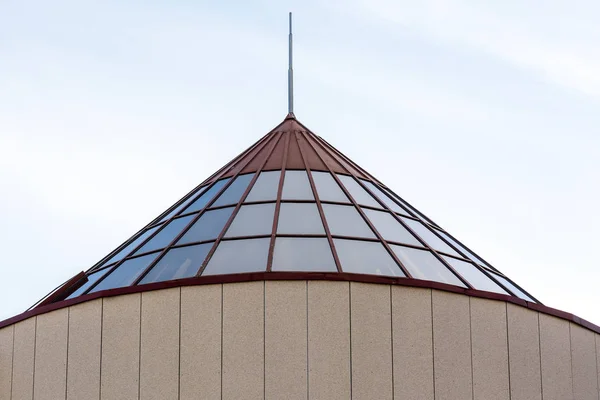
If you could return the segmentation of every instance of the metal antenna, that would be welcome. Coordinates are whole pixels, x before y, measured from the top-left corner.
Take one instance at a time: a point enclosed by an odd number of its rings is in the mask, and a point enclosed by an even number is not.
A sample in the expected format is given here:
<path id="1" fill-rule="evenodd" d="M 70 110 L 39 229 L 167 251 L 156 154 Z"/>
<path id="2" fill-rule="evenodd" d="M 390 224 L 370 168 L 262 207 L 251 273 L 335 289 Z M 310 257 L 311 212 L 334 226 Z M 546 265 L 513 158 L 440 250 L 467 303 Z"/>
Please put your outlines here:
<path id="1" fill-rule="evenodd" d="M 289 58 L 288 81 L 288 113 L 293 114 L 293 69 L 292 64 L 293 66 L 292 51 L 293 50 L 292 43 L 292 14 L 290 11 L 289 16 Z"/>

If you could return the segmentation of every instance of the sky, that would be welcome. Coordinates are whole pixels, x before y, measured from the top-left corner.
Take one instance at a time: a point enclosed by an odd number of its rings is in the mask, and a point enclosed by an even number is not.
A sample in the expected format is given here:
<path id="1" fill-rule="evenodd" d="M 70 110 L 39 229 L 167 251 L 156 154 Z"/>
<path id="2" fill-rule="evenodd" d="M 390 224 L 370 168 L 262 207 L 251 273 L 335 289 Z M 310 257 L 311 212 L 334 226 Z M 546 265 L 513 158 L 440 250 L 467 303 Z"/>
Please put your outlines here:
<path id="1" fill-rule="evenodd" d="M 98 261 L 236 155 L 277 125 L 287 113 L 287 11 L 294 12 L 295 113 L 297 118 L 545 304 L 600 324 L 600 264 L 596 253 L 600 240 L 600 72 L 600 3 L 590 0 L 533 2 L 527 1 L 394 0 L 302 1 L 73 1 L 6 1 L 0 2 L 0 309 L 0 321 L 24 311 L 52 289 Z"/>

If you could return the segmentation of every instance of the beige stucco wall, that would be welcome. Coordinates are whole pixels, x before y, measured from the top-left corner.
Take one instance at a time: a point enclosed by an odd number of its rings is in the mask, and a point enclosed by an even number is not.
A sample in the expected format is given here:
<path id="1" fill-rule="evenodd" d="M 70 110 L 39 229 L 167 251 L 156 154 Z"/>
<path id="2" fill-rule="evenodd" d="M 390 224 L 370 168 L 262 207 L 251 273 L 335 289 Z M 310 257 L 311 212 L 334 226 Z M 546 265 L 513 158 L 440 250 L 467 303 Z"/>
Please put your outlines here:
<path id="1" fill-rule="evenodd" d="M 525 400 L 599 400 L 600 336 L 576 324 L 504 302 L 475 298 L 429 289 L 359 283 L 316 281 L 268 281 L 177 288 L 100 299 L 40 315 L 0 330 L 0 400 L 77 399 L 298 399 Z"/>

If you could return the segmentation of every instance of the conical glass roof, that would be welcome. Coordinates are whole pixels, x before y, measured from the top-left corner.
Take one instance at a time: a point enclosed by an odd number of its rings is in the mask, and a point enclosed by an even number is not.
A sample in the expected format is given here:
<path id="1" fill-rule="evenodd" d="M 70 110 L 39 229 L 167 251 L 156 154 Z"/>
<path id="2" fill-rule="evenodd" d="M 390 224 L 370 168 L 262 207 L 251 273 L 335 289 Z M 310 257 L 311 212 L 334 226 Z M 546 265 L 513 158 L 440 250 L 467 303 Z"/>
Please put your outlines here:
<path id="1" fill-rule="evenodd" d="M 86 277 L 64 293 L 68 299 L 105 290 L 165 281 L 207 276 L 263 272 L 305 272 L 367 274 L 430 281 L 518 297 L 527 301 L 536 300 L 377 180 L 299 122 L 290 114 L 283 122 L 247 150 L 226 165 L 86 272 Z"/>

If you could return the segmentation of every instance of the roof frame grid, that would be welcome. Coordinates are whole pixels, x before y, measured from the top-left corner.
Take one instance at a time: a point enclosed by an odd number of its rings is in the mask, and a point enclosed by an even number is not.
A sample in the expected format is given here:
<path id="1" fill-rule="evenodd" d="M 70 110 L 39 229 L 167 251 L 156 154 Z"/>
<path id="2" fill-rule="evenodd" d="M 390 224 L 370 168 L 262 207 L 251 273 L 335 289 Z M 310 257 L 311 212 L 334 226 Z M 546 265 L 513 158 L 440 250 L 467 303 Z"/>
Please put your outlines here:
<path id="1" fill-rule="evenodd" d="M 282 134 L 279 134 L 272 142 L 271 146 L 268 151 L 247 187 L 240 198 L 227 222 L 225 224 L 221 232 L 215 241 L 212 247 L 209 251 L 204 261 L 201 265 L 196 275 L 199 276 L 203 273 L 213 255 L 239 211 L 245 199 L 248 195 L 258 178 L 262 169 L 266 163 L 276 146 L 282 138 Z M 252 157 L 246 165 L 250 163 L 256 157 Z M 244 169 L 243 167 L 239 169 L 238 174 Z"/>
<path id="2" fill-rule="evenodd" d="M 408 226 L 391 208 L 380 199 L 358 178 L 353 176 L 353 177 L 357 183 L 382 205 L 387 212 L 391 214 L 393 218 L 420 242 L 421 242 L 426 249 L 433 253 L 434 257 L 439 261 L 463 282 L 469 288 L 473 289 L 474 287 L 459 273 L 445 260 L 439 255 L 437 251 Z M 428 229 L 428 224 L 422 224 Z"/>
<path id="3" fill-rule="evenodd" d="M 306 156 L 299 142 L 298 138 L 299 132 L 294 132 L 295 136 L 301 156 L 305 166 L 309 181 L 315 200 L 322 223 L 326 234 L 336 267 L 338 272 L 342 272 L 341 264 L 337 253 L 330 229 L 329 228 L 324 212 L 312 174 L 310 167 L 306 159 Z"/>
<path id="4" fill-rule="evenodd" d="M 273 222 L 268 251 L 266 271 L 269 272 L 272 270 L 272 266 L 276 236 L 281 205 L 281 199 L 283 191 L 287 161 L 290 143 L 290 136 L 288 133 L 285 137 L 284 150 L 281 170 L 280 171 L 280 177 L 277 190 L 275 208 L 274 213 Z"/>
<path id="5" fill-rule="evenodd" d="M 413 278 L 409 271 L 402 263 L 375 227 L 367 217 L 347 188 L 343 184 L 337 175 L 331 169 L 329 171 L 336 182 L 348 198 L 352 204 L 369 227 L 384 247 L 389 254 L 405 275 L 405 276 L 409 278 Z M 306 140 L 313 148 L 319 157 L 320 157 L 313 144 Z M 327 165 L 328 169 L 330 167 Z"/>

